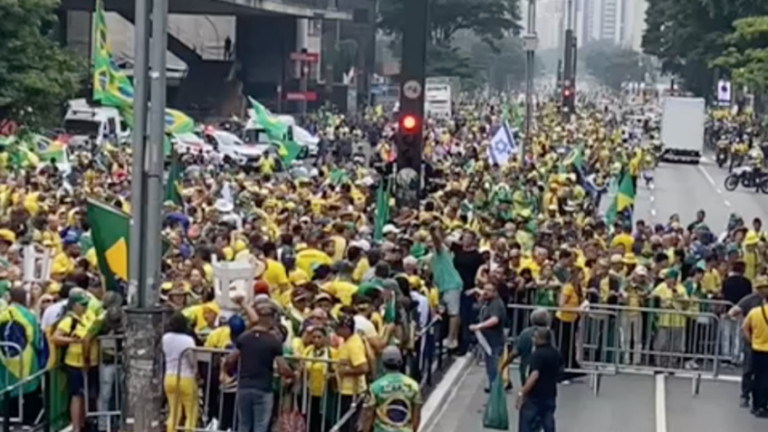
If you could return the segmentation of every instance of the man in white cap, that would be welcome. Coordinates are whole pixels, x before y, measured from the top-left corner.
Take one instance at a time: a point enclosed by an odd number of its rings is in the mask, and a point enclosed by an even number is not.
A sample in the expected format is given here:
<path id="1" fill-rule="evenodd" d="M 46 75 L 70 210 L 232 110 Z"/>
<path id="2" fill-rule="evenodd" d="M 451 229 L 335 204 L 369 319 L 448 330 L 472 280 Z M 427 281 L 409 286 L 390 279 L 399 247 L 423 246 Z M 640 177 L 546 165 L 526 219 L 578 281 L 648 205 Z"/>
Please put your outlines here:
<path id="1" fill-rule="evenodd" d="M 421 409 L 423 401 L 419 384 L 408 376 L 400 372 L 403 366 L 403 358 L 399 349 L 394 346 L 388 346 L 383 350 L 381 355 L 383 367 L 385 374 L 371 385 L 363 414 L 363 432 L 382 431 L 418 431 L 420 423 Z"/>

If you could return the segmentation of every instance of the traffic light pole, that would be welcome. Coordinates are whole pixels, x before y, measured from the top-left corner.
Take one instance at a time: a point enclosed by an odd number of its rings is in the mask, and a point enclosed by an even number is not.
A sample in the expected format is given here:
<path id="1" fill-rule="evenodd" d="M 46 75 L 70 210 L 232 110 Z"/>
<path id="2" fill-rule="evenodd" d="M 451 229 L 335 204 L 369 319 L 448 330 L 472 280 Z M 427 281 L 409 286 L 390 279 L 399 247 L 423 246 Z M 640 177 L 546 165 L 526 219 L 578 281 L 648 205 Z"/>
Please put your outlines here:
<path id="1" fill-rule="evenodd" d="M 403 24 L 400 84 L 399 114 L 400 118 L 397 146 L 397 170 L 395 174 L 395 195 L 397 206 L 418 209 L 421 189 L 424 110 L 424 92 L 426 76 L 426 56 L 428 25 L 428 0 L 410 0 L 405 3 L 405 20 Z"/>
<path id="2" fill-rule="evenodd" d="M 566 0 L 566 25 L 564 45 L 563 78 L 563 118 L 565 122 L 569 122 L 571 117 L 575 112 L 575 75 L 576 65 L 575 48 L 574 23 L 575 19 L 574 0 Z"/>

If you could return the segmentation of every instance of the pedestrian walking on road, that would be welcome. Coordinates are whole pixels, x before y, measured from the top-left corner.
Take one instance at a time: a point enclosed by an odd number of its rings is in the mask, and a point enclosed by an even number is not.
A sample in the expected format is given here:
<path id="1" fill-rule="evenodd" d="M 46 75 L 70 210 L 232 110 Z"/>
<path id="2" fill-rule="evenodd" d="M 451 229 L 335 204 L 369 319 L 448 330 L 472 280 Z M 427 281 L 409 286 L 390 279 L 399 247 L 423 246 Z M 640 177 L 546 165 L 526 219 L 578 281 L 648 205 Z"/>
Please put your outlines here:
<path id="1" fill-rule="evenodd" d="M 557 387 L 563 366 L 563 358 L 559 351 L 552 344 L 552 333 L 546 326 L 535 329 L 533 339 L 535 348 L 530 360 L 528 377 L 517 397 L 516 407 L 519 411 L 519 432 L 538 432 L 540 427 L 545 432 L 555 432 L 555 415 L 557 392 Z"/>

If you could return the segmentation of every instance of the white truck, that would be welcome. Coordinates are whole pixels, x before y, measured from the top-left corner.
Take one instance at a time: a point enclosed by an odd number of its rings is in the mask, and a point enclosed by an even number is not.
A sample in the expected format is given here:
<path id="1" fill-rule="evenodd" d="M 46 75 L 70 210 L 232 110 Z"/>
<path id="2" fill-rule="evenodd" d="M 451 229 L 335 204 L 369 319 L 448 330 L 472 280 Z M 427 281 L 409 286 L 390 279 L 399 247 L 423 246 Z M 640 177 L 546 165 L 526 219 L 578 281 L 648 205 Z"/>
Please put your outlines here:
<path id="1" fill-rule="evenodd" d="M 90 106 L 85 99 L 76 99 L 68 102 L 67 110 L 64 120 L 64 131 L 74 139 L 73 144 L 83 141 L 94 140 L 94 145 L 99 146 L 106 140 L 110 140 L 115 144 L 125 141 L 130 135 L 130 131 L 127 125 L 116 108 Z"/>
<path id="2" fill-rule="evenodd" d="M 661 130 L 661 139 L 663 146 L 662 161 L 684 162 L 698 164 L 702 154 L 704 143 L 704 132 L 706 116 L 705 109 L 705 102 L 703 98 L 681 97 L 664 97 L 662 113 Z"/>

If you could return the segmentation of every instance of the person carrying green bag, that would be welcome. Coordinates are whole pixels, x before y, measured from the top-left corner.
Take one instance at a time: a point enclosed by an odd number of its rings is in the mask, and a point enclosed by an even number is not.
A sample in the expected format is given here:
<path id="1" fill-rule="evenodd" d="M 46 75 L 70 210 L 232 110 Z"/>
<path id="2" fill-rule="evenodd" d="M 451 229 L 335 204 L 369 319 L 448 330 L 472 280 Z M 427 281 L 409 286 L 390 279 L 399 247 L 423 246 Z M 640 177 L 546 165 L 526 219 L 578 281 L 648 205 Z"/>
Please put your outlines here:
<path id="1" fill-rule="evenodd" d="M 552 345 L 552 332 L 546 328 L 537 328 L 534 332 L 533 339 L 535 347 L 530 359 L 528 377 L 518 395 L 515 406 L 519 411 L 518 432 L 537 432 L 541 430 L 545 432 L 555 432 L 555 420 L 554 415 L 556 406 L 557 386 L 564 364 L 562 354 Z"/>

